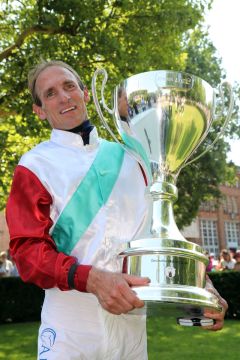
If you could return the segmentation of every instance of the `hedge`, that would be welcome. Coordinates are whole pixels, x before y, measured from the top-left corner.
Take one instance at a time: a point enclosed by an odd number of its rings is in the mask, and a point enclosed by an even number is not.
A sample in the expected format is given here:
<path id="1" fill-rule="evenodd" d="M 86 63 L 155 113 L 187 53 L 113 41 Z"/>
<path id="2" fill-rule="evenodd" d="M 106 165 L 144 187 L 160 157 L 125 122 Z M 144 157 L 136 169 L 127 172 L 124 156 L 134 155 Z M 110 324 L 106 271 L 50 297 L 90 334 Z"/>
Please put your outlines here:
<path id="1" fill-rule="evenodd" d="M 228 303 L 229 308 L 226 314 L 226 318 L 233 319 L 240 319 L 240 272 L 236 271 L 224 271 L 220 272 L 211 272 L 208 274 L 212 281 L 215 287 L 221 295 Z"/>
<path id="2" fill-rule="evenodd" d="M 24 283 L 19 277 L 10 277 L 8 278 L 0 278 L 0 323 L 9 322 L 16 322 L 39 321 L 40 317 L 41 309 L 44 297 L 44 291 L 33 284 Z M 234 319 L 240 319 L 240 272 L 228 271 L 222 272 L 212 272 L 208 274 L 214 285 L 221 295 L 221 296 L 227 300 L 229 307 L 225 318 Z"/>
<path id="3" fill-rule="evenodd" d="M 40 319 L 40 315 L 44 297 L 44 291 L 38 287 L 32 284 L 25 283 L 18 277 L 9 277 L 5 278 L 0 278 L 0 323 L 7 322 L 16 322 L 39 321 Z"/>

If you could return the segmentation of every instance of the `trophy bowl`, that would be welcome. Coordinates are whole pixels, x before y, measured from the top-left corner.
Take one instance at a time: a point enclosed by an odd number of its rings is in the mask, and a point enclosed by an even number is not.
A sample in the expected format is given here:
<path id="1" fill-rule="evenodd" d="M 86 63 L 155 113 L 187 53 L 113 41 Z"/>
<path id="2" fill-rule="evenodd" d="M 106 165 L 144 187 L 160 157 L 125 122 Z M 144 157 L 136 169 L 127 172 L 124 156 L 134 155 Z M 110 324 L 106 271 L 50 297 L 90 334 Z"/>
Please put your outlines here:
<path id="1" fill-rule="evenodd" d="M 123 259 L 125 272 L 133 275 L 149 277 L 151 281 L 149 286 L 133 287 L 140 299 L 144 300 L 148 309 L 162 309 L 162 313 L 166 314 L 168 309 L 177 316 L 184 314 L 201 314 L 203 308 L 211 308 L 220 311 L 221 307 L 216 296 L 205 289 L 206 277 L 206 268 L 208 261 L 201 246 L 186 240 L 179 230 L 175 222 L 173 210 L 173 204 L 177 198 L 177 178 L 182 168 L 196 160 L 211 148 L 221 135 L 226 127 L 231 116 L 233 104 L 231 88 L 228 84 L 230 99 L 226 118 L 221 130 L 217 135 L 211 145 L 207 146 L 204 152 L 194 159 L 187 161 L 206 137 L 215 118 L 216 96 L 219 92 L 222 103 L 223 113 L 225 101 L 221 86 L 218 92 L 204 80 L 188 73 L 164 70 L 150 71 L 134 75 L 126 79 L 116 86 L 113 91 L 113 110 L 107 107 L 104 97 L 104 87 L 107 81 L 107 72 L 103 69 L 98 69 L 94 75 L 92 85 L 93 96 L 96 108 L 103 123 L 117 142 L 118 140 L 103 116 L 98 100 L 96 90 L 96 79 L 99 74 L 104 75 L 102 86 L 102 105 L 113 117 L 114 123 L 126 150 L 140 163 L 143 168 L 147 178 L 146 196 L 149 204 L 148 214 L 141 228 L 125 250 L 120 255 Z"/>

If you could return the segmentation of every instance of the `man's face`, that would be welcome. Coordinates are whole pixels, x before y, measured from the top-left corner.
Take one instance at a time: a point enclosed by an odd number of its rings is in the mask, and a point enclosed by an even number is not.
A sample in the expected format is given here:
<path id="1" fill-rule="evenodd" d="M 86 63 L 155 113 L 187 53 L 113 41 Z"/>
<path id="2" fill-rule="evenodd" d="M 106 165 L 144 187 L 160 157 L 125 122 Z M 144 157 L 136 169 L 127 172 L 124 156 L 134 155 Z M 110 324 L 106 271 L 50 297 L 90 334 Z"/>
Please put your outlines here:
<path id="1" fill-rule="evenodd" d="M 224 260 L 226 261 L 230 261 L 230 255 L 227 253 L 223 253 L 222 255 Z"/>
<path id="2" fill-rule="evenodd" d="M 122 93 L 118 100 L 118 109 L 119 115 L 124 117 L 127 118 L 128 116 L 128 103 L 126 91 L 122 91 Z"/>
<path id="3" fill-rule="evenodd" d="M 58 66 L 50 66 L 42 71 L 39 75 L 36 81 L 36 92 L 41 101 L 42 105 L 41 107 L 35 104 L 33 106 L 33 110 L 42 120 L 47 119 L 52 128 L 64 130 L 72 129 L 80 124 L 87 119 L 87 114 L 86 103 L 88 100 L 87 90 L 81 90 L 75 77 L 68 69 Z"/>

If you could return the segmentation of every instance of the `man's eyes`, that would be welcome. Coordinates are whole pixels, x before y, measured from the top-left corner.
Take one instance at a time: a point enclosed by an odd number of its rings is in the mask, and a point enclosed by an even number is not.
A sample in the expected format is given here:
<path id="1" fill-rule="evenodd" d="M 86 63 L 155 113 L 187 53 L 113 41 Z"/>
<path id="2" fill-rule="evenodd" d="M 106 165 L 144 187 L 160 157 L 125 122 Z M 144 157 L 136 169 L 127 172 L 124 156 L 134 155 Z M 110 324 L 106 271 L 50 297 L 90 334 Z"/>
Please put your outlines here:
<path id="1" fill-rule="evenodd" d="M 47 98 L 54 96 L 55 92 L 54 91 L 50 91 L 46 94 Z"/>
<path id="2" fill-rule="evenodd" d="M 67 83 L 66 85 L 65 83 L 64 89 L 67 90 L 72 90 L 76 88 L 76 85 L 73 83 Z M 56 95 L 57 93 L 57 91 L 55 90 L 50 90 L 46 93 L 46 97 L 49 98 L 50 98 Z"/>
<path id="3" fill-rule="evenodd" d="M 70 83 L 65 86 L 69 89 L 72 89 L 76 87 L 74 83 Z"/>

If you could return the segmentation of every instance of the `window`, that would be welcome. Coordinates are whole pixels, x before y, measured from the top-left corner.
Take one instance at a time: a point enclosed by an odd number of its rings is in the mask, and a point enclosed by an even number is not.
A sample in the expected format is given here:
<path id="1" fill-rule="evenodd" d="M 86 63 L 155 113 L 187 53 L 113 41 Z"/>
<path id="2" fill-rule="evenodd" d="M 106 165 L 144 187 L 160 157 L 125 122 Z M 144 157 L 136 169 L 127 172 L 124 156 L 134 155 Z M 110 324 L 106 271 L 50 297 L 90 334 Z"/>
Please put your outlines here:
<path id="1" fill-rule="evenodd" d="M 208 212 L 215 212 L 216 210 L 216 201 L 214 200 L 210 200 L 208 201 L 202 202 L 200 206 L 200 210 Z"/>
<path id="2" fill-rule="evenodd" d="M 234 214 L 238 214 L 238 209 L 237 202 L 235 197 L 232 197 L 232 209 Z"/>
<path id="3" fill-rule="evenodd" d="M 200 229 L 202 241 L 202 244 L 205 250 L 206 250 L 210 253 L 214 253 L 216 256 L 219 252 L 218 240 L 217 227 L 217 221 L 215 220 L 209 220 L 201 219 L 200 222 Z"/>
<path id="4" fill-rule="evenodd" d="M 239 230 L 239 223 L 235 222 L 226 221 L 224 222 L 225 236 L 227 248 L 238 248 L 240 247 L 240 243 L 239 236 L 240 235 Z"/>
<path id="5" fill-rule="evenodd" d="M 224 198 L 222 203 L 223 205 L 224 213 L 233 214 L 238 214 L 238 209 L 237 202 L 236 198 L 232 196 L 233 197 L 228 196 Z"/>

